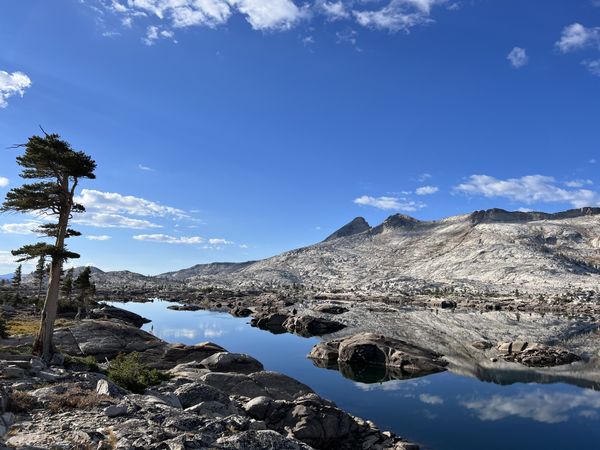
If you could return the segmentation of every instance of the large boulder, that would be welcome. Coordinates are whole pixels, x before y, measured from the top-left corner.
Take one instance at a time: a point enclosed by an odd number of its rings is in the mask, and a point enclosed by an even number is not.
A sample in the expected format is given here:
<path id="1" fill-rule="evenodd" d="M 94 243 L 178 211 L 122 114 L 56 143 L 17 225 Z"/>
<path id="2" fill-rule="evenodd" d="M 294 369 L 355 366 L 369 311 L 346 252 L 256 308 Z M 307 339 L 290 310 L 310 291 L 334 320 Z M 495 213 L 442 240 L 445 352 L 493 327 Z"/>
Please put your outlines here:
<path id="1" fill-rule="evenodd" d="M 170 344 L 134 326 L 119 321 L 103 320 L 91 320 L 87 319 L 76 323 L 70 326 L 54 330 L 54 342 L 61 351 L 72 356 L 92 356 L 99 361 L 116 357 L 120 353 L 139 352 L 141 361 L 151 367 L 162 369 L 169 369 L 179 364 L 196 360 L 200 361 L 215 353 L 225 351 L 222 347 L 209 342 L 205 342 L 190 346 L 182 344 Z"/>
<path id="2" fill-rule="evenodd" d="M 214 372 L 226 372 L 251 373 L 261 371 L 264 369 L 263 365 L 256 359 L 248 355 L 236 353 L 224 352 L 220 352 L 212 355 L 202 361 L 201 364 L 208 369 Z"/>
<path id="3" fill-rule="evenodd" d="M 291 437 L 286 437 L 272 430 L 249 430 L 234 435 L 221 438 L 215 442 L 220 446 L 217 448 L 236 450 L 265 449 L 290 450 L 311 450 L 311 447 Z"/>
<path id="4" fill-rule="evenodd" d="M 336 321 L 310 316 L 290 316 L 283 322 L 282 326 L 287 330 L 293 333 L 306 337 L 319 336 L 335 332 L 345 328 L 345 325 Z"/>
<path id="5" fill-rule="evenodd" d="M 512 362 L 517 362 L 530 367 L 549 367 L 568 364 L 582 360 L 579 356 L 559 347 L 553 347 L 538 343 L 531 343 L 523 341 L 514 341 L 512 342 L 505 342 L 497 344 L 497 349 L 504 360 Z"/>
<path id="6" fill-rule="evenodd" d="M 221 391 L 230 396 L 234 395 L 249 398 L 264 396 L 277 400 L 292 400 L 300 396 L 313 392 L 311 388 L 292 378 L 279 373 L 267 371 L 263 371 L 250 374 L 210 372 L 200 377 L 200 381 Z"/>
<path id="7" fill-rule="evenodd" d="M 116 307 L 108 305 L 101 305 L 101 306 L 90 311 L 88 318 L 93 319 L 116 319 L 135 326 L 139 328 L 151 321 L 135 313 Z"/>
<path id="8" fill-rule="evenodd" d="M 311 358 L 355 366 L 371 366 L 396 368 L 402 375 L 417 376 L 443 371 L 448 363 L 442 359 L 442 355 L 436 353 L 401 340 L 372 333 L 361 333 L 356 335 L 345 338 L 319 343 L 311 351 L 307 357 Z"/>

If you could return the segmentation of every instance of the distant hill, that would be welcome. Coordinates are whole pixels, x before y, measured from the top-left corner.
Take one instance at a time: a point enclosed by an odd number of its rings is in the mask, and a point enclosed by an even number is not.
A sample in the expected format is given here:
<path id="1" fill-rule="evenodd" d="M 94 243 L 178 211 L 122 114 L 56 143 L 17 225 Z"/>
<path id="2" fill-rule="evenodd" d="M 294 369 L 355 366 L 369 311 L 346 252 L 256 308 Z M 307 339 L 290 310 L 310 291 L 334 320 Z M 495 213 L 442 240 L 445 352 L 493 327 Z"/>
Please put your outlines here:
<path id="1" fill-rule="evenodd" d="M 381 224 L 372 228 L 361 218 L 356 218 L 320 243 L 291 251 L 260 261 L 237 264 L 200 265 L 167 275 L 193 286 L 212 284 L 243 287 L 291 285 L 295 283 L 327 289 L 355 290 L 367 293 L 392 293 L 407 289 L 441 285 L 470 288 L 480 290 L 512 291 L 516 289 L 532 292 L 564 291 L 577 288 L 589 290 L 600 288 L 600 208 L 583 208 L 556 213 L 530 212 L 511 212 L 499 209 L 492 209 L 435 221 L 422 221 L 400 214 L 390 216 Z"/>
<path id="2" fill-rule="evenodd" d="M 13 274 L 11 273 L 12 274 L 8 274 L 0 275 L 0 279 L 8 280 L 12 280 Z"/>
<path id="3" fill-rule="evenodd" d="M 322 242 L 259 261 L 201 264 L 189 268 L 152 277 L 126 271 L 106 272 L 93 268 L 93 276 L 100 287 L 148 287 L 162 285 L 194 287 L 213 286 L 241 288 L 277 287 L 298 284 L 328 290 L 354 291 L 366 294 L 392 294 L 407 290 L 438 286 L 453 286 L 485 291 L 511 292 L 516 289 L 529 292 L 563 292 L 576 289 L 595 290 L 600 289 L 600 208 L 584 208 L 555 213 L 531 212 L 512 212 L 499 209 L 492 209 L 435 221 L 421 221 L 406 215 L 396 214 L 389 217 L 382 223 L 373 227 L 360 217 L 345 225 Z"/>

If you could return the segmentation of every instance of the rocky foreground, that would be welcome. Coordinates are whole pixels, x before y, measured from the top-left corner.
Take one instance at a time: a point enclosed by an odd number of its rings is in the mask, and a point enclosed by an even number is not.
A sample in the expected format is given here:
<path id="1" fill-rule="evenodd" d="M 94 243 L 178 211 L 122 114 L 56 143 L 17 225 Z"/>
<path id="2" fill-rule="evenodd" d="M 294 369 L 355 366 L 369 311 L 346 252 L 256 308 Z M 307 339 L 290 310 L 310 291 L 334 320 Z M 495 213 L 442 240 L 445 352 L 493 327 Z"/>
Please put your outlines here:
<path id="1" fill-rule="evenodd" d="M 0 447 L 31 449 L 245 449 L 418 449 L 389 432 L 382 432 L 372 423 L 350 415 L 316 394 L 307 386 L 282 374 L 266 371 L 260 362 L 248 355 L 231 353 L 213 343 L 204 343 L 193 346 L 169 344 L 123 321 L 126 316 L 119 313 L 120 319 L 113 318 L 85 320 L 55 332 L 56 343 L 68 357 L 56 357 L 49 366 L 38 358 L 15 351 L 27 344 L 28 338 L 1 341 L 0 364 Z M 136 352 L 143 363 L 166 370 L 169 380 L 139 392 L 133 392 L 117 385 L 106 376 L 101 362 L 99 372 L 71 357 L 88 356 L 100 362 L 128 352 Z"/>

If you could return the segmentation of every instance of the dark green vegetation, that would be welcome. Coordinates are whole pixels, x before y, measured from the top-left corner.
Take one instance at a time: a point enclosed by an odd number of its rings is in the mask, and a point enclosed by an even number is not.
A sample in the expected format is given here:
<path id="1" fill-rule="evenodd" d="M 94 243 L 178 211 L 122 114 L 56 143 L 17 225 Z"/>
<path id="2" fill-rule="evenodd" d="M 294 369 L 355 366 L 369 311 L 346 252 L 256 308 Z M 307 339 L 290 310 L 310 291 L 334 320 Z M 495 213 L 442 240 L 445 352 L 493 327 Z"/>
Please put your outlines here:
<path id="1" fill-rule="evenodd" d="M 139 353 L 131 353 L 129 354 L 120 354 L 114 359 L 110 361 L 108 369 L 108 377 L 114 382 L 120 386 L 133 392 L 142 393 L 147 387 L 157 385 L 169 379 L 169 375 L 156 369 L 150 369 L 140 362 Z"/>

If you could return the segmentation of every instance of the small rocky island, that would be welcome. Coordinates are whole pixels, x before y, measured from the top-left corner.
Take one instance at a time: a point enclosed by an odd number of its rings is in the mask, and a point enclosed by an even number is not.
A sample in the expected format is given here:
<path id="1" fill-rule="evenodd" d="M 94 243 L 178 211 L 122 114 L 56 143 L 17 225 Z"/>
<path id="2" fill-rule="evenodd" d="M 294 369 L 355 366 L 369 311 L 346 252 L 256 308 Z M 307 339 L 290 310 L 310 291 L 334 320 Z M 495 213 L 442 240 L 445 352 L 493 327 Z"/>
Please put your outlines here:
<path id="1" fill-rule="evenodd" d="M 140 316 L 112 307 L 91 310 L 90 319 L 70 322 L 55 330 L 55 343 L 61 351 L 48 365 L 28 352 L 31 336 L 13 336 L 0 342 L 0 432 L 2 445 L 12 448 L 45 449 L 168 449 L 175 450 L 208 448 L 215 449 L 406 449 L 419 448 L 388 432 L 382 431 L 374 424 L 344 412 L 331 402 L 318 396 L 311 388 L 285 375 L 265 370 L 260 362 L 248 355 L 232 353 L 214 343 L 206 342 L 191 346 L 167 343 L 138 328 L 145 321 Z"/>

